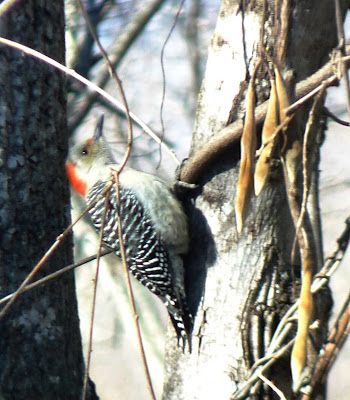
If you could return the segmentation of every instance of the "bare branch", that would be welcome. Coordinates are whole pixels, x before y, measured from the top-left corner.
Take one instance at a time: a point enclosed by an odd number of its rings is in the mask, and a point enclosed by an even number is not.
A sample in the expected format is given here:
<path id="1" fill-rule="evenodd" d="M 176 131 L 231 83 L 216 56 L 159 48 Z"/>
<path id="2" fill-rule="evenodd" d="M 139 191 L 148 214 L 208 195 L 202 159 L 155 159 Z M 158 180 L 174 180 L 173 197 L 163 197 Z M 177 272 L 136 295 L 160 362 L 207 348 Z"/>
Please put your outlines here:
<path id="1" fill-rule="evenodd" d="M 108 208 L 110 194 L 110 190 L 108 190 L 105 195 L 104 211 L 103 212 L 101 224 L 101 229 L 99 235 L 96 268 L 93 289 L 93 294 L 91 311 L 90 322 L 89 338 L 87 350 L 86 363 L 83 388 L 83 400 L 87 400 L 87 394 L 89 379 L 91 359 L 92 349 L 93 330 L 94 326 L 94 321 L 96 305 L 97 292 L 97 288 L 99 273 L 101 255 L 103 242 L 103 236 L 106 219 L 106 216 Z"/>
<path id="2" fill-rule="evenodd" d="M 317 385 L 324 382 L 326 376 L 329 372 L 337 357 L 350 332 L 350 294 L 349 294 L 342 309 L 333 325 L 326 343 L 321 351 L 317 363 L 316 363 L 310 384 L 306 388 L 306 392 L 300 400 L 308 400 L 312 398 L 312 394 Z"/>
<path id="3" fill-rule="evenodd" d="M 264 381 L 264 383 L 265 383 L 278 395 L 281 400 L 287 400 L 282 391 L 276 387 L 271 380 L 267 379 L 262 373 L 259 373 L 258 375 L 260 379 Z"/>
<path id="4" fill-rule="evenodd" d="M 332 119 L 336 122 L 344 126 L 350 127 L 350 123 L 339 118 L 326 107 L 324 107 L 324 111 L 327 117 L 331 118 Z"/>
<path id="5" fill-rule="evenodd" d="M 343 57 L 346 55 L 346 46 L 344 29 L 343 24 L 343 20 L 341 12 L 340 4 L 339 0 L 334 0 L 335 6 L 336 21 L 337 27 L 338 43 L 338 47 Z M 347 101 L 347 105 L 348 115 L 350 119 L 350 87 L 349 80 L 346 63 L 342 59 L 340 62 L 340 66 L 342 77 L 344 80 L 345 86 L 345 90 Z"/>
<path id="6" fill-rule="evenodd" d="M 127 285 L 132 313 L 133 315 L 136 333 L 138 341 L 143 365 L 148 388 L 151 396 L 152 400 L 156 400 L 155 394 L 149 370 L 145 352 L 143 343 L 139 321 L 139 317 L 137 311 L 135 302 L 133 292 L 126 256 L 126 252 L 124 244 L 123 235 L 123 231 L 121 219 L 119 216 L 118 221 L 118 229 L 119 241 L 120 253 L 124 269 Z M 120 189 L 119 176 L 121 169 L 118 171 L 114 171 L 113 176 L 114 181 L 115 179 L 115 184 L 117 199 L 118 215 L 120 215 L 119 211 L 120 199 Z"/>
<path id="7" fill-rule="evenodd" d="M 23 289 L 22 293 L 32 290 L 44 284 L 52 281 L 56 279 L 62 275 L 90 262 L 97 259 L 97 255 L 92 255 L 81 260 L 75 263 L 62 268 L 61 269 L 34 282 L 26 285 Z M 8 295 L 0 299 L 0 305 L 6 303 L 14 296 L 16 292 Z M 113 251 L 108 249 L 101 252 L 101 257 L 111 253 Z"/>
<path id="8" fill-rule="evenodd" d="M 108 55 L 102 45 L 99 39 L 96 31 L 90 20 L 81 0 L 78 0 L 79 4 L 85 20 L 89 28 L 90 32 L 97 44 L 102 54 L 108 69 L 109 74 L 115 81 L 122 97 L 124 107 L 128 123 L 128 146 L 124 156 L 124 158 L 120 165 L 121 170 L 123 169 L 129 159 L 133 142 L 133 134 L 132 123 L 130 115 L 130 111 L 122 83 L 117 73 L 114 69 L 111 61 Z"/>
<path id="9" fill-rule="evenodd" d="M 37 51 L 16 42 L 0 37 L 0 43 L 18 49 L 26 54 L 39 59 L 59 70 L 63 72 L 67 75 L 79 81 L 85 85 L 91 90 L 97 93 L 109 102 L 116 109 L 126 115 L 126 110 L 123 104 L 114 98 L 98 86 L 92 82 L 77 73 L 73 70 L 68 68 L 49 57 Z M 179 161 L 174 152 L 153 132 L 149 126 L 133 113 L 129 112 L 131 119 L 142 129 L 171 156 L 178 165 Z"/>
<path id="10" fill-rule="evenodd" d="M 78 221 L 83 218 L 86 213 L 101 199 L 110 188 L 113 182 L 109 182 L 99 197 L 88 206 L 80 215 L 62 234 L 58 236 L 56 240 L 50 248 L 35 266 L 15 292 L 13 294 L 11 298 L 0 312 L 0 321 L 5 316 L 19 296 L 24 292 L 24 288 L 32 281 L 36 274 L 40 271 L 43 266 L 49 259 L 53 254 L 62 242 L 67 236 Z"/>
<path id="11" fill-rule="evenodd" d="M 8 12 L 22 0 L 5 0 L 1 2 L 0 7 L 0 18 L 3 18 L 6 14 Z"/>
<path id="12" fill-rule="evenodd" d="M 190 183 L 197 183 L 199 178 L 212 162 L 221 154 L 229 148 L 238 143 L 241 137 L 243 129 L 243 124 L 242 120 L 238 120 L 224 128 L 219 132 L 200 149 L 197 153 L 193 154 L 184 167 L 181 176 L 181 180 Z M 318 87 L 320 88 L 312 94 L 316 95 L 321 88 L 324 80 L 331 79 L 333 83 L 339 79 L 334 67 L 334 61 L 333 59 L 308 78 L 300 82 L 296 86 L 296 99 L 300 99 Z M 268 104 L 268 100 L 257 107 L 255 111 L 255 117 L 257 125 L 262 124 L 266 115 Z M 350 54 L 350 47 L 347 45 L 347 54 Z M 344 60 L 348 61 L 348 56 Z"/>
<path id="13" fill-rule="evenodd" d="M 146 25 L 154 15 L 165 2 L 165 0 L 154 0 L 145 3 L 141 8 L 139 12 L 120 36 L 112 48 L 108 50 L 113 68 L 116 69 L 132 44 L 137 38 L 143 30 Z M 97 98 L 96 93 L 85 92 L 82 98 L 79 99 L 79 106 L 74 111 L 70 113 L 71 117 L 68 122 L 70 132 L 74 131 L 83 120 L 93 105 Z M 99 74 L 96 81 L 96 85 L 101 88 L 105 87 L 109 80 L 109 72 L 105 70 Z"/>
<path id="14" fill-rule="evenodd" d="M 293 320 L 299 305 L 299 299 L 287 312 L 282 319 L 277 327 L 265 356 L 260 359 L 251 367 L 249 379 L 241 386 L 231 399 L 234 400 L 245 399 L 249 391 L 254 384 L 259 385 L 259 375 L 268 370 L 270 366 L 280 358 L 294 344 L 294 339 L 283 346 L 283 344 L 290 333 L 293 326 Z M 340 237 L 337 240 L 338 246 L 332 256 L 328 257 L 320 273 L 314 277 L 312 288 L 312 293 L 319 291 L 324 285 L 328 283 L 330 278 L 338 268 L 343 258 L 350 241 L 350 217 L 345 221 L 346 226 Z M 342 311 L 346 309 L 348 303 L 346 301 Z M 314 368 L 319 368 L 319 361 Z M 341 312 L 339 318 L 346 313 Z M 314 372 L 312 379 L 316 379 Z M 343 334 L 340 336 L 345 339 L 345 335 Z M 303 400 L 308 400 L 306 396 Z"/>

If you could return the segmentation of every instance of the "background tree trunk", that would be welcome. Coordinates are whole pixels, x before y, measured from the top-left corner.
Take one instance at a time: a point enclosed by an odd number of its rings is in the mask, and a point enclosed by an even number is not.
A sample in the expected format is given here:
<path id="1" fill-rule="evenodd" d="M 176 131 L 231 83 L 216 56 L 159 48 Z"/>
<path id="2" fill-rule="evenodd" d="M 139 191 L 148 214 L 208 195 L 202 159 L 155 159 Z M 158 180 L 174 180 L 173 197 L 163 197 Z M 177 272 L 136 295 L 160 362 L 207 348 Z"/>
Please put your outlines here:
<path id="1" fill-rule="evenodd" d="M 295 232 L 287 200 L 283 175 L 280 168 L 258 199 L 253 199 L 242 235 L 237 234 L 234 208 L 239 167 L 239 143 L 234 147 L 220 153 L 200 180 L 204 190 L 195 200 L 195 208 L 189 204 L 193 242 L 188 268 L 188 292 L 194 310 L 198 309 L 196 315 L 192 355 L 183 354 L 177 349 L 173 338 L 168 340 L 165 387 L 163 399 L 228 399 L 245 380 L 252 364 L 264 355 L 277 324 L 294 301 L 293 288 L 300 285 L 300 266 L 291 267 L 291 252 Z M 256 62 L 259 45 L 262 16 L 262 2 L 231 1 L 223 1 L 215 32 L 212 38 L 204 81 L 199 98 L 196 125 L 193 137 L 191 155 L 196 154 L 206 142 L 231 122 L 244 117 L 247 82 Z M 304 1 L 269 1 L 266 13 L 264 44 L 281 64 L 285 73 L 292 75 L 297 82 L 306 78 L 328 61 L 330 52 L 338 44 L 333 1 Z M 289 355 L 281 359 L 267 374 L 288 399 L 293 398 Z M 318 116 L 313 135 L 316 160 L 312 166 L 315 198 L 318 192 L 318 145 L 324 128 L 323 119 Z M 267 69 L 257 75 L 260 84 L 256 89 L 258 102 L 266 101 L 269 91 Z M 317 241 L 321 243 L 317 205 L 310 210 Z M 323 324 L 316 335 L 318 343 L 323 342 L 327 317 L 327 306 L 324 306 Z M 303 134 L 311 103 L 298 116 L 301 130 Z M 262 387 L 254 393 L 259 398 L 272 396 L 268 389 Z M 320 262 L 322 261 L 322 247 L 318 246 Z M 319 348 L 313 348 L 314 356 Z M 318 397 L 323 395 L 320 387 Z"/>
<path id="2" fill-rule="evenodd" d="M 16 290 L 32 269 L 70 222 L 69 192 L 64 166 L 67 148 L 65 76 L 51 67 L 15 50 L 0 46 L 0 149 L 1 153 L 0 182 L 0 298 Z M 84 368 L 73 272 L 54 282 L 22 295 L 0 322 L 0 399 L 77 399 L 81 396 Z M 1 20 L 1 35 L 33 48 L 63 63 L 65 59 L 64 36 L 64 12 L 63 1 L 44 2 L 40 0 L 18 2 Z M 70 236 L 44 266 L 41 274 L 48 274 L 72 262 L 72 241 Z"/>

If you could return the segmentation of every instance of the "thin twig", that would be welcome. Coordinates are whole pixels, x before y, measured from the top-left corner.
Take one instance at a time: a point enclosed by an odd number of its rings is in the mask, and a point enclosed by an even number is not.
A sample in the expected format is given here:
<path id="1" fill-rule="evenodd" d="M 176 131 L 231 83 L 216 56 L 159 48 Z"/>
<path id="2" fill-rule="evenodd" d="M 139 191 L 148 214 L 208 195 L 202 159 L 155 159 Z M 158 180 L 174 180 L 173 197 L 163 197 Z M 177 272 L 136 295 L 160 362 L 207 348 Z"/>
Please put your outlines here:
<path id="1" fill-rule="evenodd" d="M 326 107 L 323 108 L 323 109 L 327 117 L 331 118 L 332 119 L 336 122 L 344 126 L 350 127 L 350 123 L 347 121 L 343 120 L 339 118 Z"/>
<path id="2" fill-rule="evenodd" d="M 191 71 L 191 91 L 195 101 L 197 100 L 197 96 L 200 90 L 201 85 L 202 81 L 201 67 L 201 54 L 199 42 L 199 35 L 200 37 L 199 27 L 201 23 L 201 16 L 203 7 L 200 0 L 193 0 L 188 2 L 186 14 L 186 23 L 185 40 L 187 48 L 187 55 L 189 59 Z"/>
<path id="3" fill-rule="evenodd" d="M 335 6 L 336 21 L 337 27 L 338 43 L 338 47 L 343 57 L 346 55 L 346 43 L 342 15 L 339 0 L 334 0 Z M 346 63 L 342 59 L 340 62 L 341 73 L 344 80 L 346 97 L 347 99 L 347 107 L 349 119 L 350 119 L 350 87 L 348 74 L 347 69 Z"/>
<path id="4" fill-rule="evenodd" d="M 242 120 L 238 120 L 227 126 L 217 133 L 199 149 L 196 153 L 192 155 L 184 166 L 181 175 L 181 180 L 188 183 L 198 183 L 199 179 L 207 168 L 213 162 L 224 152 L 229 148 L 238 143 L 241 137 L 243 129 L 243 124 Z M 300 99 L 312 92 L 311 97 L 316 95 L 321 88 L 324 81 L 327 81 L 327 84 L 330 85 L 339 79 L 337 74 L 334 71 L 334 60 L 331 60 L 312 75 L 304 80 L 296 84 L 295 95 L 296 99 Z M 255 113 L 255 117 L 257 125 L 261 124 L 264 120 L 266 115 L 268 104 L 268 100 L 256 108 Z M 342 61 L 349 61 L 350 57 L 342 57 Z M 350 51 L 350 48 L 347 46 L 347 55 Z"/>
<path id="5" fill-rule="evenodd" d="M 322 91 L 327 87 L 332 85 L 338 78 L 335 74 L 323 82 L 313 90 L 292 104 L 285 110 L 287 115 L 293 114 L 299 108 L 312 98 L 317 95 L 320 91 Z"/>
<path id="6" fill-rule="evenodd" d="M 265 364 L 261 366 L 259 370 L 256 371 L 256 375 L 254 377 L 255 386 L 251 389 L 251 393 L 257 393 L 261 383 L 259 380 L 259 374 L 267 372 L 273 364 L 279 360 L 290 348 L 294 343 L 295 339 L 294 339 L 290 341 L 284 346 L 275 352 L 269 361 Z"/>
<path id="7" fill-rule="evenodd" d="M 78 0 L 83 16 L 88 26 L 90 32 L 97 44 L 100 50 L 107 65 L 110 76 L 114 79 L 117 84 L 120 93 L 122 97 L 123 103 L 123 107 L 125 111 L 127 119 L 128 125 L 128 147 L 123 160 L 120 164 L 121 164 L 120 170 L 122 170 L 130 157 L 133 139 L 133 135 L 132 124 L 131 120 L 130 111 L 123 86 L 121 81 L 116 71 L 115 70 L 109 57 L 101 43 L 94 27 L 91 22 L 83 4 L 81 0 Z"/>
<path id="8" fill-rule="evenodd" d="M 238 390 L 233 396 L 231 400 L 245 399 L 247 394 L 252 386 L 259 378 L 259 373 L 263 373 L 265 371 L 286 351 L 293 345 L 294 339 L 281 348 L 282 344 L 290 333 L 293 326 L 292 320 L 294 319 L 299 303 L 299 299 L 288 310 L 278 325 L 265 356 L 256 361 L 250 370 L 250 377 Z M 320 290 L 323 286 L 329 282 L 329 278 L 332 276 L 339 266 L 343 258 L 350 241 L 350 216 L 346 221 L 346 227 L 340 236 L 337 240 L 338 245 L 336 250 L 331 256 L 327 258 L 324 266 L 320 272 L 314 278 L 311 290 L 313 294 Z"/>
<path id="9" fill-rule="evenodd" d="M 118 219 L 118 229 L 119 241 L 120 253 L 124 269 L 127 286 L 131 308 L 134 319 L 135 328 L 139 345 L 144 371 L 146 378 L 147 384 L 152 400 L 156 400 L 155 394 L 149 370 L 145 352 L 142 337 L 139 321 L 139 317 L 137 311 L 135 302 L 133 292 L 128 265 L 126 257 L 126 253 L 124 244 L 122 223 L 120 215 L 120 191 L 119 176 L 120 170 L 118 171 L 114 171 L 113 175 L 115 180 L 115 185 L 117 197 L 117 206 L 119 218 Z"/>
<path id="10" fill-rule="evenodd" d="M 281 400 L 287 400 L 282 391 L 279 389 L 277 387 L 272 381 L 268 379 L 261 373 L 259 373 L 258 376 L 261 380 L 265 383 L 279 396 Z"/>
<path id="11" fill-rule="evenodd" d="M 18 3 L 23 0 L 3 0 L 0 4 L 0 19 L 5 17 L 6 13 L 7 13 Z"/>
<path id="12" fill-rule="evenodd" d="M 260 39 L 259 44 L 259 48 L 258 50 L 259 54 L 259 58 L 262 62 L 263 54 L 266 50 L 265 49 L 264 43 L 265 31 L 265 25 L 267 6 L 267 0 L 264 0 L 263 3 L 263 8 L 261 16 L 260 26 L 260 30 L 259 37 Z"/>
<path id="13" fill-rule="evenodd" d="M 332 255 L 326 259 L 324 266 L 319 273 L 315 275 L 311 289 L 311 293 L 316 293 L 328 283 L 330 278 L 337 270 L 341 263 L 350 240 L 350 216 L 346 221 L 346 226 L 340 237 L 337 239 L 338 247 Z M 298 299 L 288 310 L 287 312 L 281 320 L 277 327 L 266 354 L 268 355 L 270 352 L 274 352 L 276 348 L 280 345 L 280 340 L 281 334 L 286 325 L 290 323 L 288 331 L 291 329 L 292 325 L 290 321 L 297 310 L 299 303 Z"/>
<path id="14" fill-rule="evenodd" d="M 338 246 L 332 255 L 326 259 L 325 264 L 321 271 L 314 277 L 314 281 L 312 287 L 312 292 L 315 293 L 318 291 L 329 282 L 329 278 L 333 275 L 340 265 L 342 261 L 350 241 L 350 217 L 348 217 L 345 222 L 346 225 L 344 230 L 341 235 L 337 240 Z"/>
<path id="15" fill-rule="evenodd" d="M 44 284 L 52 281 L 56 279 L 62 275 L 71 271 L 96 259 L 98 255 L 92 255 L 81 260 L 73 264 L 69 265 L 34 282 L 25 286 L 24 287 L 22 293 L 32 290 Z M 13 297 L 16 292 L 8 295 L 0 299 L 0 305 L 6 303 Z M 101 252 L 101 257 L 106 255 L 112 253 L 112 250 L 108 249 Z"/>
<path id="16" fill-rule="evenodd" d="M 280 67 L 282 66 L 286 51 L 288 39 L 288 37 L 290 30 L 290 26 L 291 0 L 283 0 L 279 16 L 280 25 L 280 29 L 278 41 L 276 60 L 277 66 Z"/>
<path id="17" fill-rule="evenodd" d="M 254 372 L 246 382 L 235 392 L 231 398 L 231 400 L 237 400 L 246 399 L 249 391 L 252 385 L 256 383 L 259 378 L 259 374 L 260 374 L 266 371 L 286 352 L 290 349 L 294 342 L 294 339 L 278 350 L 272 355 L 269 358 L 267 362 Z"/>
<path id="18" fill-rule="evenodd" d="M 137 38 L 154 15 L 166 1 L 164 0 L 152 0 L 143 3 L 139 10 L 128 25 L 124 27 L 122 32 L 114 42 L 109 50 L 110 57 L 112 61 L 113 69 L 117 69 L 119 64 L 132 44 Z M 82 98 L 79 101 L 79 108 L 73 113 L 69 119 L 69 127 L 70 131 L 76 129 L 83 120 L 96 101 L 96 93 L 84 93 Z M 109 80 L 109 71 L 102 70 L 96 78 L 97 86 L 101 88 L 105 88 Z"/>
<path id="19" fill-rule="evenodd" d="M 326 369 L 323 375 L 329 372 L 335 361 L 342 347 L 349 336 L 350 332 L 350 292 L 345 301 L 337 319 L 334 323 L 329 336 L 328 342 L 330 343 L 335 342 L 335 347 L 332 352 Z"/>
<path id="20" fill-rule="evenodd" d="M 7 313 L 14 303 L 23 292 L 25 287 L 30 283 L 43 266 L 49 259 L 53 254 L 78 221 L 83 218 L 86 213 L 99 201 L 111 187 L 112 183 L 110 181 L 106 186 L 101 195 L 84 210 L 81 214 L 62 234 L 58 236 L 56 240 L 50 248 L 35 266 L 31 272 L 27 276 L 22 283 L 18 288 L 13 294 L 11 298 L 0 312 L 0 321 Z"/>
<path id="21" fill-rule="evenodd" d="M 310 137 L 311 129 L 314 123 L 314 120 L 316 108 L 324 93 L 326 88 L 325 84 L 322 90 L 321 89 L 315 98 L 313 105 L 309 113 L 308 121 L 307 122 L 304 135 L 302 156 L 303 172 L 303 196 L 300 215 L 296 230 L 299 231 L 301 227 L 304 216 L 307 211 L 307 204 L 310 186 L 311 177 L 309 176 L 308 169 L 308 165 L 312 164 L 313 160 L 308 157 L 308 148 L 310 144 L 309 141 Z M 297 231 L 296 236 L 299 235 Z"/>
<path id="22" fill-rule="evenodd" d="M 100 50 L 107 65 L 110 76 L 114 79 L 117 84 L 120 94 L 121 94 L 127 118 L 128 126 L 128 146 L 124 156 L 124 158 L 120 166 L 120 172 L 124 168 L 129 158 L 131 151 L 133 139 L 132 123 L 131 121 L 129 108 L 125 93 L 121 81 L 112 64 L 104 48 L 101 43 L 94 27 L 91 22 L 89 17 L 81 0 L 78 0 L 79 5 L 84 18 L 88 26 L 89 30 Z M 87 389 L 90 366 L 92 347 L 92 341 L 94 321 L 94 317 L 96 300 L 98 275 L 100 262 L 100 256 L 98 256 L 97 261 L 95 282 L 94 283 L 94 287 L 92 307 L 90 325 L 90 329 L 88 351 L 84 383 L 83 400 L 85 400 L 87 393 Z M 98 255 L 100 255 L 103 241 L 103 234 L 110 193 L 109 190 L 106 194 L 102 224 L 100 233 Z M 120 213 L 118 213 L 119 217 L 117 221 L 121 222 Z"/>
<path id="23" fill-rule="evenodd" d="M 99 276 L 100 262 L 102 250 L 104 229 L 106 221 L 106 217 L 108 209 L 109 204 L 110 190 L 105 193 L 105 200 L 100 232 L 98 245 L 97 256 L 96 269 L 94 281 L 92 305 L 91 310 L 90 323 L 89 338 L 87 350 L 86 365 L 85 369 L 83 390 L 82 399 L 86 400 L 88 387 L 90 366 L 91 362 L 92 347 L 93 333 L 95 312 L 96 306 L 97 290 L 98 278 Z"/>
<path id="24" fill-rule="evenodd" d="M 311 178 L 308 173 L 308 164 L 311 164 L 312 160 L 310 160 L 308 156 L 307 151 L 309 144 L 309 139 L 312 126 L 314 122 L 314 116 L 317 105 L 324 93 L 326 87 L 324 84 L 316 96 L 312 107 L 309 113 L 308 121 L 307 121 L 305 129 L 302 154 L 303 176 L 303 194 L 300 213 L 297 223 L 296 228 L 295 236 L 291 254 L 292 266 L 296 258 L 296 252 L 298 241 L 297 239 L 300 233 L 302 226 L 304 218 L 307 212 L 307 203 L 309 195 L 310 182 Z"/>
<path id="25" fill-rule="evenodd" d="M 334 323 L 327 340 L 321 351 L 313 372 L 310 383 L 306 388 L 305 393 L 301 399 L 302 400 L 308 400 L 313 398 L 312 394 L 317 385 L 324 382 L 326 377 L 335 361 L 342 347 L 350 332 L 350 294 L 349 294 L 338 317 Z"/>
<path id="26" fill-rule="evenodd" d="M 126 114 L 126 109 L 124 105 L 92 82 L 80 75 L 72 69 L 68 68 L 49 57 L 37 51 L 16 42 L 0 37 L 0 43 L 19 50 L 28 55 L 41 60 L 82 83 L 94 92 L 96 92 L 104 98 L 114 107 L 119 111 Z M 175 154 L 148 126 L 138 117 L 131 111 L 129 113 L 131 119 L 139 126 L 157 143 L 163 148 L 178 165 L 179 161 Z"/>
<path id="27" fill-rule="evenodd" d="M 113 67 L 112 63 L 102 45 L 93 26 L 90 21 L 81 0 L 78 0 L 85 19 L 89 27 L 89 29 L 99 48 L 107 65 L 110 74 L 117 84 L 124 103 L 128 124 L 128 146 L 123 159 L 118 168 L 118 171 L 113 171 L 113 177 L 115 181 L 115 185 L 117 194 L 118 220 L 119 246 L 125 272 L 130 300 L 134 317 L 136 333 L 138 340 L 148 388 L 153 399 L 155 400 L 155 395 L 147 362 L 140 329 L 139 318 L 137 314 L 135 302 L 130 279 L 129 271 L 126 259 L 125 246 L 124 247 L 122 224 L 120 213 L 120 198 L 119 175 L 122 171 L 127 163 L 131 153 L 133 138 L 132 125 L 129 108 L 122 83 L 118 75 Z M 93 316 L 92 314 L 90 329 L 90 343 L 92 339 Z M 88 378 L 89 363 L 86 368 L 86 379 Z M 107 208 L 108 200 L 106 194 L 105 213 Z M 101 232 L 100 243 L 100 250 L 102 243 L 102 228 Z M 96 296 L 96 292 L 94 290 L 94 297 Z M 89 357 L 91 353 L 91 349 L 89 350 Z"/>
<path id="28" fill-rule="evenodd" d="M 163 116 L 164 105 L 165 101 L 166 89 L 166 79 L 164 61 L 165 48 L 176 26 L 181 11 L 185 0 L 181 0 L 180 4 L 176 13 L 175 16 L 174 20 L 166 38 L 161 49 L 160 58 L 161 69 L 162 77 L 162 93 L 160 109 L 161 134 L 161 140 L 165 139 L 164 138 L 165 130 L 165 126 Z M 159 152 L 160 156 L 159 165 L 161 162 L 161 151 L 160 154 Z"/>

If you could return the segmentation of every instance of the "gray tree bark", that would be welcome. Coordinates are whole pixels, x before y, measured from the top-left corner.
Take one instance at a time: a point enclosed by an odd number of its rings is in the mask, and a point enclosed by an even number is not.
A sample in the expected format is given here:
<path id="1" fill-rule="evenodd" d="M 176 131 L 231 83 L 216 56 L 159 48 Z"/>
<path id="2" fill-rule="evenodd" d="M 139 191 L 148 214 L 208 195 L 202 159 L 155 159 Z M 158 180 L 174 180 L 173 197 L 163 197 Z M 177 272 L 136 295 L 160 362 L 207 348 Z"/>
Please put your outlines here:
<path id="1" fill-rule="evenodd" d="M 268 344 L 279 321 L 295 300 L 292 290 L 300 284 L 300 265 L 291 266 L 291 254 L 295 231 L 288 204 L 283 176 L 280 168 L 259 197 L 253 199 L 242 234 L 237 233 L 234 207 L 239 168 L 239 144 L 229 147 L 223 144 L 198 182 L 203 186 L 201 193 L 188 208 L 193 238 L 187 273 L 187 291 L 193 310 L 196 314 L 192 354 L 181 354 L 170 331 L 167 345 L 166 372 L 163 400 L 212 399 L 229 399 L 246 380 L 251 365 L 265 355 Z M 221 130 L 232 122 L 244 117 L 247 82 L 256 62 L 259 45 L 262 15 L 262 3 L 230 0 L 222 2 L 216 29 L 211 42 L 205 76 L 198 102 L 197 115 L 190 157 L 194 155 Z M 333 1 L 268 1 L 265 28 L 264 45 L 281 62 L 284 72 L 292 71 L 297 82 L 311 75 L 328 61 L 331 50 L 337 46 L 337 34 Z M 288 399 L 293 398 L 289 353 L 278 361 L 266 374 Z M 325 125 L 319 115 L 314 130 L 315 163 L 312 168 L 315 174 L 313 191 L 317 194 L 318 141 Z M 267 70 L 258 75 L 260 86 L 256 87 L 258 103 L 266 101 L 269 91 Z M 324 340 L 328 315 L 324 304 L 320 328 L 315 335 L 319 344 Z M 276 398 L 269 388 L 262 386 L 249 394 L 255 398 Z M 299 115 L 300 126 L 303 133 L 311 103 Z M 317 222 L 319 218 L 317 206 L 312 209 L 312 220 Z M 319 388 L 313 398 L 323 398 L 323 389 Z M 316 357 L 319 346 L 309 350 Z M 316 223 L 313 230 L 319 234 Z"/>
<path id="2" fill-rule="evenodd" d="M 64 164 L 68 146 L 66 120 L 65 76 L 51 67 L 16 50 L 1 45 L 0 50 L 0 263 L 0 298 L 15 291 L 35 265 L 70 223 L 70 199 Z M 81 395 L 84 371 L 74 279 L 73 272 L 54 282 L 22 295 L 0 322 L 0 399 L 8 400 L 33 399 L 78 399 Z M 0 21 L 0 35 L 33 48 L 63 63 L 65 59 L 64 34 L 64 12 L 63 1 L 48 2 L 39 0 L 18 2 Z M 39 276 L 48 274 L 72 262 L 72 240 L 70 235 L 44 266 Z"/>

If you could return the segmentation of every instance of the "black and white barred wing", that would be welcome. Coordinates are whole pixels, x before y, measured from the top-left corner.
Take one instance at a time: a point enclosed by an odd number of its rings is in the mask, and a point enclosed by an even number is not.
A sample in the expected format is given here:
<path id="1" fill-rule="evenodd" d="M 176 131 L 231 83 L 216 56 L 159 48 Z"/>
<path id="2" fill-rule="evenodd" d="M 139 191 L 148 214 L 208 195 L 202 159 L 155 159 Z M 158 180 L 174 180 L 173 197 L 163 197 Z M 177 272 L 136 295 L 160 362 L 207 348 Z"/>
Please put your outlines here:
<path id="1" fill-rule="evenodd" d="M 120 188 L 120 203 L 118 212 L 116 188 L 112 186 L 107 205 L 104 197 L 98 200 L 89 212 L 97 232 L 101 230 L 105 204 L 107 208 L 103 234 L 103 242 L 120 256 L 118 225 L 118 218 L 121 217 L 124 244 L 128 266 L 134 277 L 152 292 L 161 298 L 167 307 L 179 339 L 188 336 L 192 328 L 192 316 L 188 313 L 184 295 L 181 291 L 176 288 L 172 278 L 171 267 L 169 263 L 169 257 L 160 238 L 154 228 L 151 220 L 136 197 L 130 190 Z M 107 183 L 97 182 L 88 193 L 88 205 L 97 199 Z"/>

